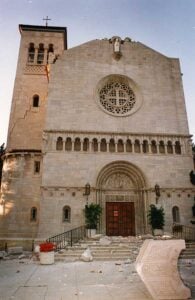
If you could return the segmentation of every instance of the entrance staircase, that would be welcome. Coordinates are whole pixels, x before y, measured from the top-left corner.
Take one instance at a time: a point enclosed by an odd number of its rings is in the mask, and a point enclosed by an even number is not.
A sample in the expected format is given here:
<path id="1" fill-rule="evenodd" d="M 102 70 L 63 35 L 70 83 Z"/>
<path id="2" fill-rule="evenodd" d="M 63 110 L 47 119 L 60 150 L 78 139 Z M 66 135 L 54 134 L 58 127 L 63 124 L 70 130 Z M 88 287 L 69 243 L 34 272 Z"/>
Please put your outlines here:
<path id="1" fill-rule="evenodd" d="M 79 260 L 83 252 L 88 248 L 89 248 L 93 257 L 93 260 L 98 261 L 109 261 L 113 260 L 118 261 L 125 261 L 134 262 L 138 254 L 143 241 L 140 240 L 134 237 L 123 238 L 121 237 L 113 237 L 109 239 L 111 244 L 107 245 L 101 244 L 101 241 L 97 241 L 90 239 L 86 239 L 72 246 L 72 247 L 68 246 L 64 249 L 61 250 L 55 254 L 55 261 L 75 261 Z"/>
<path id="2" fill-rule="evenodd" d="M 195 242 L 186 242 L 186 249 L 182 251 L 179 257 L 180 260 L 183 259 L 181 260 L 185 259 L 183 260 L 187 259 L 191 259 L 189 260 L 194 259 L 195 261 Z"/>

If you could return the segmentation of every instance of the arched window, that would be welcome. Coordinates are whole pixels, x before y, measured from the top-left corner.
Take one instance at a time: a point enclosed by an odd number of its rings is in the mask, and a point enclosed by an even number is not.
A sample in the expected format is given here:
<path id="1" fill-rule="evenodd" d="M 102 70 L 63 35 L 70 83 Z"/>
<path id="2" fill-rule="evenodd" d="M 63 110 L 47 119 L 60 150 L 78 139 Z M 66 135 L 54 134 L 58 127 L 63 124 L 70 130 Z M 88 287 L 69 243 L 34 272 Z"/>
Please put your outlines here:
<path id="1" fill-rule="evenodd" d="M 40 172 L 40 161 L 34 161 L 34 174 L 39 174 Z"/>
<path id="2" fill-rule="evenodd" d="M 172 209 L 172 215 L 174 224 L 175 223 L 179 223 L 180 221 L 180 215 L 179 208 L 176 206 L 175 205 Z"/>
<path id="3" fill-rule="evenodd" d="M 134 147 L 135 154 L 136 153 L 140 153 L 140 141 L 139 140 L 135 140 Z"/>
<path id="4" fill-rule="evenodd" d="M 29 45 L 28 52 L 28 63 L 34 63 L 34 59 L 35 53 L 34 43 L 30 43 Z"/>
<path id="5" fill-rule="evenodd" d="M 66 152 L 67 151 L 71 151 L 72 149 L 72 141 L 70 137 L 68 137 L 66 138 L 65 147 Z"/>
<path id="6" fill-rule="evenodd" d="M 169 154 L 173 154 L 173 149 L 172 142 L 170 141 L 168 141 L 167 146 L 167 153 Z"/>
<path id="7" fill-rule="evenodd" d="M 110 139 L 109 146 L 109 152 L 115 152 L 115 143 L 114 139 Z"/>
<path id="8" fill-rule="evenodd" d="M 63 150 L 63 141 L 62 137 L 58 137 L 57 139 L 56 146 L 56 150 Z"/>
<path id="9" fill-rule="evenodd" d="M 98 150 L 98 142 L 96 138 L 95 137 L 92 141 L 92 150 L 95 152 L 99 151 Z"/>
<path id="10" fill-rule="evenodd" d="M 80 151 L 81 149 L 81 143 L 80 138 L 76 138 L 74 144 L 74 151 Z"/>
<path id="11" fill-rule="evenodd" d="M 176 141 L 175 144 L 175 153 L 177 154 L 181 154 L 181 146 L 179 141 Z"/>
<path id="12" fill-rule="evenodd" d="M 163 141 L 160 141 L 159 144 L 159 153 L 164 154 L 165 152 L 165 146 Z"/>
<path id="13" fill-rule="evenodd" d="M 148 153 L 149 151 L 149 147 L 148 142 L 149 141 L 145 140 L 143 142 L 142 148 L 143 146 L 143 153 Z"/>
<path id="14" fill-rule="evenodd" d="M 32 222 L 36 222 L 37 220 L 37 208 L 36 207 L 32 207 L 30 211 L 30 221 Z"/>
<path id="15" fill-rule="evenodd" d="M 132 145 L 131 140 L 128 139 L 126 142 L 126 152 L 132 152 Z"/>
<path id="16" fill-rule="evenodd" d="M 39 107 L 39 94 L 38 96 L 37 94 L 33 96 L 33 107 Z"/>
<path id="17" fill-rule="evenodd" d="M 38 53 L 37 60 L 37 64 L 43 64 L 44 60 L 44 44 L 40 43 L 42 44 L 39 44 Z"/>
<path id="18" fill-rule="evenodd" d="M 89 139 L 88 138 L 84 138 L 83 145 L 83 151 L 89 151 Z"/>
<path id="19" fill-rule="evenodd" d="M 100 147 L 100 151 L 105 152 L 107 151 L 107 144 L 105 139 L 101 139 Z"/>
<path id="20" fill-rule="evenodd" d="M 54 53 L 53 44 L 49 44 L 48 49 L 47 58 L 47 62 L 50 64 L 54 62 L 55 57 Z"/>
<path id="21" fill-rule="evenodd" d="M 124 152 L 124 147 L 123 140 L 119 139 L 117 145 L 117 151 L 120 152 Z"/>
<path id="22" fill-rule="evenodd" d="M 153 153 L 157 153 L 157 146 L 156 141 L 152 140 L 151 143 L 151 152 Z"/>
<path id="23" fill-rule="evenodd" d="M 48 49 L 48 53 L 51 52 L 53 53 L 54 52 L 53 45 L 54 44 L 49 44 Z"/>
<path id="24" fill-rule="evenodd" d="M 63 208 L 62 221 L 65 222 L 70 222 L 71 220 L 71 208 L 68 206 L 64 206 Z"/>

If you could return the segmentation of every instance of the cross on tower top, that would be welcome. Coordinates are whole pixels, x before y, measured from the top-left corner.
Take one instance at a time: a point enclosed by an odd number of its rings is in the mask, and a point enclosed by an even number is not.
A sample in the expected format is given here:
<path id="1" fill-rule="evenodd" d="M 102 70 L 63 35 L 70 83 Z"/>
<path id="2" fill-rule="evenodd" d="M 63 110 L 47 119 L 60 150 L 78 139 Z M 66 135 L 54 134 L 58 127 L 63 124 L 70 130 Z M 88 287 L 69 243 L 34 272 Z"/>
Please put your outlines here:
<path id="1" fill-rule="evenodd" d="M 47 18 L 43 18 L 44 22 L 45 20 L 46 22 L 45 26 L 47 27 L 48 25 L 48 21 L 52 19 L 48 18 L 48 16 L 45 17 Z"/>

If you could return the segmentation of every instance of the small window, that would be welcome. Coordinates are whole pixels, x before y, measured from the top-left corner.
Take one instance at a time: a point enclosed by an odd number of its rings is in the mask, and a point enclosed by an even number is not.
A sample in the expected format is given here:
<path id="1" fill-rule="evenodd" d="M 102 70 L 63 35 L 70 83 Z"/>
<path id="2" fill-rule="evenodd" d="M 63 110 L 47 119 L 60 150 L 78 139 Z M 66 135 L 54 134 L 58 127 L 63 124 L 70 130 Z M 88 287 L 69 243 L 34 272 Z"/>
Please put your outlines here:
<path id="1" fill-rule="evenodd" d="M 34 161 L 34 173 L 36 174 L 40 173 L 40 161 Z"/>
<path id="2" fill-rule="evenodd" d="M 117 145 L 117 151 L 120 152 L 124 152 L 124 147 L 123 140 L 119 139 Z"/>
<path id="3" fill-rule="evenodd" d="M 89 139 L 88 138 L 84 138 L 83 145 L 83 151 L 89 151 Z"/>
<path id="4" fill-rule="evenodd" d="M 139 140 L 135 140 L 134 147 L 134 152 L 136 153 L 140 153 L 141 149 L 140 151 L 140 141 Z"/>
<path id="5" fill-rule="evenodd" d="M 72 149 L 72 141 L 70 137 L 67 137 L 65 144 L 65 150 L 67 151 L 71 151 Z"/>
<path id="6" fill-rule="evenodd" d="M 32 222 L 36 222 L 37 220 L 37 208 L 36 207 L 32 207 L 30 213 L 30 221 Z"/>
<path id="7" fill-rule="evenodd" d="M 65 206 L 63 209 L 63 217 L 62 218 L 63 222 L 70 222 L 71 218 L 71 208 L 69 206 Z"/>
<path id="8" fill-rule="evenodd" d="M 35 50 L 34 45 L 35 44 L 31 43 L 29 44 L 28 55 L 28 63 L 34 63 Z"/>
<path id="9" fill-rule="evenodd" d="M 74 151 L 80 151 L 81 149 L 81 143 L 80 138 L 76 138 L 74 144 Z"/>
<path id="10" fill-rule="evenodd" d="M 128 139 L 126 143 L 126 152 L 132 152 L 132 144 L 131 140 Z"/>
<path id="11" fill-rule="evenodd" d="M 177 154 L 181 154 L 181 146 L 179 141 L 176 141 L 175 146 L 175 153 Z"/>
<path id="12" fill-rule="evenodd" d="M 163 141 L 160 141 L 159 144 L 159 153 L 164 154 L 165 154 L 165 146 Z"/>
<path id="13" fill-rule="evenodd" d="M 100 148 L 101 153 L 102 152 L 106 152 L 107 150 L 107 144 L 105 139 L 101 139 Z"/>
<path id="14" fill-rule="evenodd" d="M 148 142 L 149 141 L 145 140 L 144 139 L 142 147 L 143 151 L 143 153 L 148 153 L 149 151 L 149 147 Z"/>
<path id="15" fill-rule="evenodd" d="M 95 152 L 99 151 L 98 150 L 98 142 L 96 138 L 95 137 L 92 141 L 92 150 Z"/>
<path id="16" fill-rule="evenodd" d="M 56 150 L 61 150 L 59 151 L 63 150 L 63 141 L 62 137 L 58 137 L 56 144 Z"/>
<path id="17" fill-rule="evenodd" d="M 157 146 L 156 141 L 152 140 L 151 143 L 151 152 L 155 154 L 156 152 L 157 154 Z"/>
<path id="18" fill-rule="evenodd" d="M 48 53 L 51 52 L 53 53 L 54 52 L 53 45 L 54 44 L 49 44 L 48 51 Z"/>
<path id="19" fill-rule="evenodd" d="M 33 107 L 39 107 L 39 96 L 38 95 L 34 95 L 33 98 Z"/>
<path id="20" fill-rule="evenodd" d="M 43 64 L 44 60 L 44 44 L 39 44 L 38 54 L 37 59 L 37 64 Z"/>
<path id="21" fill-rule="evenodd" d="M 168 141 L 167 146 L 167 153 L 169 154 L 173 154 L 173 146 L 171 141 Z"/>
<path id="22" fill-rule="evenodd" d="M 179 223 L 180 221 L 180 217 L 179 208 L 176 206 L 175 205 L 172 209 L 172 215 L 174 224 L 175 223 Z"/>
<path id="23" fill-rule="evenodd" d="M 115 152 L 115 143 L 114 139 L 110 139 L 109 146 L 109 151 L 111 152 Z"/>

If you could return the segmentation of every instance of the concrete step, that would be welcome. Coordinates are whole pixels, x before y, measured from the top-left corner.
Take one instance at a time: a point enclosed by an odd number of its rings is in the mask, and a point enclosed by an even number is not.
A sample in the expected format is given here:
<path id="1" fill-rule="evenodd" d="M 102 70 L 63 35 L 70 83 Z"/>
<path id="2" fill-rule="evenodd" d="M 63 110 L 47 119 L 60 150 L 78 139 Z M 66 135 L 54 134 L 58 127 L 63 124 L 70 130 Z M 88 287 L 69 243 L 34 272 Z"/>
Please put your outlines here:
<path id="1" fill-rule="evenodd" d="M 179 257 L 179 259 L 195 259 L 195 242 L 187 242 L 186 245 L 186 249 L 184 249 L 181 253 Z"/>
<path id="2" fill-rule="evenodd" d="M 94 260 L 120 260 L 124 261 L 128 259 L 130 259 L 134 261 L 138 254 L 140 248 L 143 242 L 139 240 L 131 241 L 124 239 L 118 238 L 114 238 L 110 241 L 112 242 L 108 245 L 103 245 L 97 240 L 91 239 L 83 240 L 76 244 L 72 247 L 69 246 L 60 253 L 56 253 L 55 256 L 55 260 L 58 261 L 79 260 L 83 252 L 88 248 L 90 249 Z"/>

